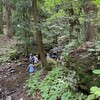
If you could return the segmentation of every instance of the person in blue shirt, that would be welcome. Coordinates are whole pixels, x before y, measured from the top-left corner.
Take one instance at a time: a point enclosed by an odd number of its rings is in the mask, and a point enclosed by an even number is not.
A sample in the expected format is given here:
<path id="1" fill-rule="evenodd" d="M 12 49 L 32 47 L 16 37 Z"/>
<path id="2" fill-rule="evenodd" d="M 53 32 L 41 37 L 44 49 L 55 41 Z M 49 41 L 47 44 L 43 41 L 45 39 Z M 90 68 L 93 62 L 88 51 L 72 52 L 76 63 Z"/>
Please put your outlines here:
<path id="1" fill-rule="evenodd" d="M 35 70 L 34 65 L 35 64 L 31 62 L 28 66 L 27 69 L 29 72 L 29 73 L 33 73 Z"/>

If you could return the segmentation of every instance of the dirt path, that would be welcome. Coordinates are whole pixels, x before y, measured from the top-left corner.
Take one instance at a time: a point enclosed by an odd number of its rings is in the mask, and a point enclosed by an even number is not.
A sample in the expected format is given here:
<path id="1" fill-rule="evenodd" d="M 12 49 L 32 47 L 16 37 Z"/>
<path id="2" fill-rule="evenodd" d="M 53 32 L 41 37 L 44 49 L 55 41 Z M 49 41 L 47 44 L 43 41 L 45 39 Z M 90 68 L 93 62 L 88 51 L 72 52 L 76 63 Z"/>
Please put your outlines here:
<path id="1" fill-rule="evenodd" d="M 30 77 L 29 76 L 28 72 L 26 72 L 26 66 L 20 62 L 20 65 L 17 64 L 19 63 L 10 62 L 12 63 L 6 63 L 4 68 L 4 66 L 0 67 L 0 100 L 6 100 L 9 95 L 11 98 L 11 100 L 32 100 L 31 98 L 27 96 L 25 85 L 26 80 Z"/>
<path id="2" fill-rule="evenodd" d="M 29 76 L 28 72 L 26 72 L 26 67 L 28 66 L 25 66 L 27 62 L 28 61 L 26 61 L 22 59 L 20 60 L 19 60 L 7 62 L 0 63 L 0 100 L 32 100 L 32 98 L 27 95 L 25 85 L 26 80 L 30 77 Z M 7 52 L 13 48 L 15 44 L 15 40 L 14 39 L 10 39 L 6 36 L 4 35 L 0 35 L 0 58 L 7 59 L 5 58 L 4 58 Z"/>
<path id="3" fill-rule="evenodd" d="M 13 48 L 15 41 L 14 39 L 10 39 L 5 35 L 0 35 L 0 55 L 2 55 L 6 53 L 10 48 Z"/>

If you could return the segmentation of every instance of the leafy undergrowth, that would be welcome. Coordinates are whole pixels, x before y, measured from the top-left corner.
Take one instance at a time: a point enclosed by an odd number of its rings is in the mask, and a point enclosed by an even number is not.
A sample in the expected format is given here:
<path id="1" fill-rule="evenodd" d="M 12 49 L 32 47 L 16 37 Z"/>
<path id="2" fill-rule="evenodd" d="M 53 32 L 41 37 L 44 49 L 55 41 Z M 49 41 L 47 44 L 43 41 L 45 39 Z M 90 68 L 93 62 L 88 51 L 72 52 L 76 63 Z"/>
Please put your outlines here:
<path id="1" fill-rule="evenodd" d="M 100 100 L 100 87 L 94 86 L 93 85 L 90 89 L 90 94 L 87 99 L 88 100 L 93 100 L 97 99 Z M 100 76 L 100 69 L 98 70 L 93 70 L 93 73 L 98 75 L 96 79 L 95 80 L 99 78 Z"/>
<path id="2" fill-rule="evenodd" d="M 39 72 L 33 73 L 35 74 L 31 76 L 29 80 L 28 80 L 26 85 L 28 89 L 28 94 L 34 96 L 32 97 L 36 96 L 37 91 L 38 93 L 39 91 L 41 95 L 41 99 L 38 100 L 85 100 L 85 97 L 87 96 L 85 96 L 81 93 L 74 91 L 71 87 L 68 81 L 66 75 L 65 77 L 65 73 L 62 67 L 55 67 L 57 68 L 53 68 L 53 70 L 48 72 L 48 73 L 44 79 L 42 81 L 41 76 L 43 72 L 43 70 L 37 71 Z"/>
<path id="3" fill-rule="evenodd" d="M 65 67 L 72 70 L 76 70 L 75 71 L 79 77 L 80 81 L 79 82 L 79 88 L 83 91 L 85 91 L 85 93 L 88 93 L 90 88 L 91 88 L 91 87 L 96 85 L 96 86 L 100 87 L 100 79 L 95 80 L 95 79 L 97 76 L 91 72 L 94 71 L 92 70 L 99 69 L 100 65 L 100 43 L 99 41 L 97 42 L 87 42 L 83 44 L 75 49 L 74 44 L 75 43 L 69 43 L 71 44 L 67 45 L 64 51 L 64 53 L 65 59 L 64 57 L 65 63 Z"/>
<path id="4" fill-rule="evenodd" d="M 17 42 L 14 36 L 12 39 L 10 39 L 5 35 L 0 35 L 0 64 L 4 63 L 8 61 L 13 60 L 17 58 L 18 58 L 20 52 L 17 50 L 16 46 Z"/>
<path id="5" fill-rule="evenodd" d="M 47 62 L 49 66 L 48 65 L 47 70 L 51 70 L 53 68 L 57 66 L 57 62 L 53 59 L 52 58 L 48 58 L 47 61 Z M 42 68 L 42 65 L 41 60 L 39 63 L 35 65 L 37 68 L 38 66 Z"/>

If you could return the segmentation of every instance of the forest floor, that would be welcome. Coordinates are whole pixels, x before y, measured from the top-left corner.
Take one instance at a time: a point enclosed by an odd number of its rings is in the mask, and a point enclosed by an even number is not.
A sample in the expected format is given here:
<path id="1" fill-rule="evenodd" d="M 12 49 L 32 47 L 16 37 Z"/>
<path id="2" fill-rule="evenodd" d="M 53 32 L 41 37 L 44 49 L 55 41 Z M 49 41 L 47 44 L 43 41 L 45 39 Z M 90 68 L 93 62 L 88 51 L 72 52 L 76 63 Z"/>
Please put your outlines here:
<path id="1" fill-rule="evenodd" d="M 26 68 L 25 64 L 27 63 L 27 59 L 20 59 L 18 60 L 17 60 L 0 63 L 0 100 L 33 100 L 32 98 L 27 95 L 25 84 L 26 81 L 29 77 L 29 75 L 27 71 L 26 72 Z M 4 35 L 0 35 L 0 58 L 6 59 L 6 57 L 4 57 L 7 53 L 12 48 L 14 47 L 15 41 L 16 40 L 12 39 L 6 38 L 8 37 Z"/>
<path id="2" fill-rule="evenodd" d="M 5 35 L 0 35 L 0 55 L 6 54 L 7 52 L 8 50 L 9 52 L 9 49 L 13 48 L 16 41 L 14 39 L 10 39 Z"/>
<path id="3" fill-rule="evenodd" d="M 37 92 L 35 97 L 28 96 L 27 92 L 26 83 L 26 82 L 29 78 L 29 74 L 27 70 L 26 71 L 28 64 L 29 63 L 27 58 L 20 57 L 19 59 L 13 60 L 6 60 L 8 59 L 7 57 L 7 53 L 12 50 L 14 50 L 15 46 L 17 42 L 15 38 L 11 39 L 10 40 L 7 36 L 3 35 L 0 35 L 0 100 L 41 100 L 41 94 L 38 92 Z M 87 72 L 88 70 L 91 71 L 92 67 L 94 63 L 92 64 L 91 62 L 95 61 L 89 56 L 90 57 L 85 56 L 88 55 L 88 52 L 87 52 L 89 48 L 95 48 L 93 47 L 97 45 L 95 44 L 99 44 L 97 43 L 93 44 L 95 43 L 86 43 L 84 44 L 69 54 L 76 59 L 74 59 L 75 62 L 74 61 L 73 63 L 73 59 L 71 63 L 75 66 L 77 66 L 77 64 L 80 64 L 79 69 L 86 68 L 85 71 L 86 69 L 86 74 L 89 78 L 90 79 L 90 72 L 89 75 L 88 74 Z M 44 79 L 47 73 L 45 72 L 43 72 L 42 76 L 41 74 L 41 79 Z M 86 66 L 87 65 L 91 67 L 87 68 L 89 67 L 80 67 L 82 66 Z M 84 56 L 85 58 L 87 62 L 84 62 Z M 81 90 L 85 90 L 87 89 L 81 88 Z M 38 70 L 37 68 L 34 70 Z M 79 61 L 79 63 L 75 63 L 78 62 Z M 89 58 L 89 62 L 88 60 Z M 87 82 L 87 79 L 86 80 Z M 90 84 L 90 81 L 89 82 Z"/>

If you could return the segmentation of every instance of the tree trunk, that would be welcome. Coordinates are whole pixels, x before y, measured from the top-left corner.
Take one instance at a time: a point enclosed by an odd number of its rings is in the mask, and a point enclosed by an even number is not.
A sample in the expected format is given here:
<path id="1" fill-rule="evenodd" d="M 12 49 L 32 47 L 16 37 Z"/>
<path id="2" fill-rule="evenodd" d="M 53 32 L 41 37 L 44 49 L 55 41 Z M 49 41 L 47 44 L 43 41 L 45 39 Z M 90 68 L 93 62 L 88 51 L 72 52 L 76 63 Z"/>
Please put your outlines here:
<path id="1" fill-rule="evenodd" d="M 69 19 L 69 29 L 70 41 L 73 39 L 73 34 L 75 30 L 76 34 L 74 35 L 77 35 L 77 38 L 76 38 L 78 41 L 78 35 L 80 32 L 80 28 L 78 28 L 80 25 L 79 19 L 76 17 L 74 19 L 70 18 L 72 19 Z M 69 13 L 69 17 L 77 16 L 74 12 L 73 6 L 72 3 L 69 9 L 68 8 Z M 76 29 L 75 26 L 78 26 Z"/>
<path id="2" fill-rule="evenodd" d="M 72 37 L 71 39 L 73 31 L 74 27 L 73 20 L 71 19 L 69 19 L 69 29 L 70 41 L 71 41 Z M 74 12 L 72 4 L 71 5 L 69 9 L 68 8 L 69 12 L 69 15 L 70 17 L 74 15 Z"/>
<path id="3" fill-rule="evenodd" d="M 41 30 L 39 28 L 39 24 L 40 22 L 38 14 L 37 5 L 37 0 L 32 0 L 32 5 L 33 15 L 35 23 L 36 27 L 37 26 L 36 30 L 36 34 L 37 38 L 38 46 L 40 57 L 42 64 L 42 66 L 46 68 L 47 67 L 47 63 L 44 50 L 43 46 L 42 35 Z"/>
<path id="4" fill-rule="evenodd" d="M 13 35 L 11 22 L 11 11 L 10 0 L 6 0 L 6 24 L 7 32 L 7 36 L 10 38 L 12 38 Z"/>
<path id="5" fill-rule="evenodd" d="M 3 11 L 2 6 L 2 0 L 0 0 L 0 34 L 4 33 L 3 32 L 3 22 L 2 18 L 3 14 L 2 9 Z"/>
<path id="6" fill-rule="evenodd" d="M 91 22 L 90 19 L 91 21 L 91 19 L 94 15 L 95 13 L 96 15 L 97 9 L 95 4 L 91 4 L 91 1 L 93 0 L 84 0 L 84 9 L 83 7 L 85 15 L 85 21 L 86 19 L 85 24 L 86 37 L 86 41 L 90 41 L 95 37 L 93 36 L 94 30 L 94 26 Z"/>

